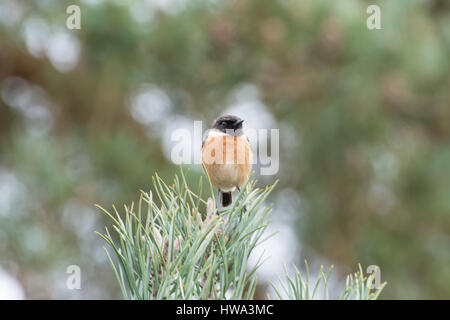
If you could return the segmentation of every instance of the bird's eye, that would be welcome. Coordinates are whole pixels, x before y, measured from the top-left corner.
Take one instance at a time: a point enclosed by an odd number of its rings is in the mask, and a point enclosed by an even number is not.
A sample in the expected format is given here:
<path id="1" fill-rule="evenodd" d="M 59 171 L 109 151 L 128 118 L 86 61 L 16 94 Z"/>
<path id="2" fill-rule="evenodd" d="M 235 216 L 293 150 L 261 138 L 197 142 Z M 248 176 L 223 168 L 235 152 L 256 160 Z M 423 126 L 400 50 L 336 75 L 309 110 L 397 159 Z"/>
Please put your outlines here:
<path id="1" fill-rule="evenodd" d="M 221 124 L 222 126 L 226 126 L 226 121 L 222 121 Z"/>

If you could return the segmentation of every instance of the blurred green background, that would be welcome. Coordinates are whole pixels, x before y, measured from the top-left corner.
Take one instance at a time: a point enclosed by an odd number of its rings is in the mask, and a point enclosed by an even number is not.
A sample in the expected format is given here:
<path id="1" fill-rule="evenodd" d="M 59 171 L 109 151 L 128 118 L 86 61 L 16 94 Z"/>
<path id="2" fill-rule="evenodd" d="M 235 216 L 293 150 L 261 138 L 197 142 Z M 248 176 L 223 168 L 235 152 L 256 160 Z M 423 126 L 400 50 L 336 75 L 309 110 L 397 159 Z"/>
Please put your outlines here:
<path id="1" fill-rule="evenodd" d="M 219 114 L 234 113 L 246 119 L 247 126 L 280 129 L 280 169 L 277 175 L 259 177 L 261 185 L 281 180 L 270 200 L 274 202 L 273 227 L 293 236 L 279 239 L 278 244 L 288 248 L 279 259 L 300 264 L 305 257 L 312 264 L 336 265 L 340 274 L 356 270 L 357 263 L 380 266 L 381 280 L 388 282 L 381 299 L 450 299 L 450 2 L 445 0 L 342 0 L 257 0 L 253 1 L 99 0 L 0 0 L 0 296 L 9 298 L 50 299 L 120 298 L 120 292 L 103 250 L 103 243 L 93 230 L 103 230 L 106 221 L 94 206 L 95 202 L 107 208 L 113 203 L 120 207 L 138 198 L 139 189 L 149 190 L 154 172 L 169 180 L 178 169 L 170 160 L 171 132 L 178 127 L 191 128 L 193 120 L 204 120 L 207 127 Z M 66 29 L 66 7 L 74 3 L 81 7 L 81 30 Z M 75 263 L 82 271 L 82 290 L 68 290 L 66 268 Z M 380 5 L 382 30 L 368 30 L 366 8 L 371 4 Z M 260 280 L 263 284 L 276 270 L 270 265 Z M 202 173 L 195 165 L 190 175 L 193 184 Z"/>

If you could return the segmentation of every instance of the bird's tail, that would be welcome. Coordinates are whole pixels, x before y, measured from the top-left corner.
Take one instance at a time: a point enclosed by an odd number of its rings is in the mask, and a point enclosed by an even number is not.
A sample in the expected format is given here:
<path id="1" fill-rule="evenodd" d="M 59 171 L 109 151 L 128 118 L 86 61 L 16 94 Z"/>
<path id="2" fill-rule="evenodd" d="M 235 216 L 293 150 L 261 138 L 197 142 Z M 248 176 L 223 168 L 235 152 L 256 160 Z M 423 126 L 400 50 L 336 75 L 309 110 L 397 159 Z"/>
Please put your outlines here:
<path id="1" fill-rule="evenodd" d="M 232 195 L 231 191 L 229 192 L 221 192 L 221 201 L 222 207 L 226 207 L 230 205 L 232 202 Z"/>

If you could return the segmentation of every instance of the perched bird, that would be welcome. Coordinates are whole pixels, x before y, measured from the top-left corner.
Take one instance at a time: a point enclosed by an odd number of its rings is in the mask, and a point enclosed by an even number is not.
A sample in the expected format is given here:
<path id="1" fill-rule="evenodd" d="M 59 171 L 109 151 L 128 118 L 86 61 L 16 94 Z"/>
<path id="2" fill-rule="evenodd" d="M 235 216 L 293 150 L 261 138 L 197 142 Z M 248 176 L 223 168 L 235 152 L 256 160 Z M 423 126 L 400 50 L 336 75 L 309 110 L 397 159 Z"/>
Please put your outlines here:
<path id="1" fill-rule="evenodd" d="M 213 185 L 219 189 L 221 207 L 228 207 L 232 202 L 232 192 L 236 189 L 240 190 L 247 180 L 252 166 L 252 153 L 248 139 L 243 132 L 243 120 L 238 117 L 231 115 L 226 115 L 220 117 L 214 121 L 212 128 L 205 133 L 202 145 L 202 161 L 207 171 Z"/>

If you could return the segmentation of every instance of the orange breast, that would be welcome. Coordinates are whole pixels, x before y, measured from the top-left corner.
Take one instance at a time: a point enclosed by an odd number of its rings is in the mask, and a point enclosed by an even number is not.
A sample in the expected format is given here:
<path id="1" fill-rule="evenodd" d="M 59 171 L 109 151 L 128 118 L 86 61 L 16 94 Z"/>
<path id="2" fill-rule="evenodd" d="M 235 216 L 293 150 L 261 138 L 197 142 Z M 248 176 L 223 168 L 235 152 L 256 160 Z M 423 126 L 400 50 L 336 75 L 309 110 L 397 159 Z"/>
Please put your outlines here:
<path id="1" fill-rule="evenodd" d="M 207 170 L 211 180 L 214 186 L 219 188 L 224 191 L 233 190 L 236 186 L 241 187 L 246 181 L 250 172 L 252 164 L 252 152 L 246 137 L 244 136 L 213 136 L 206 139 L 202 149 L 202 160 Z"/>

